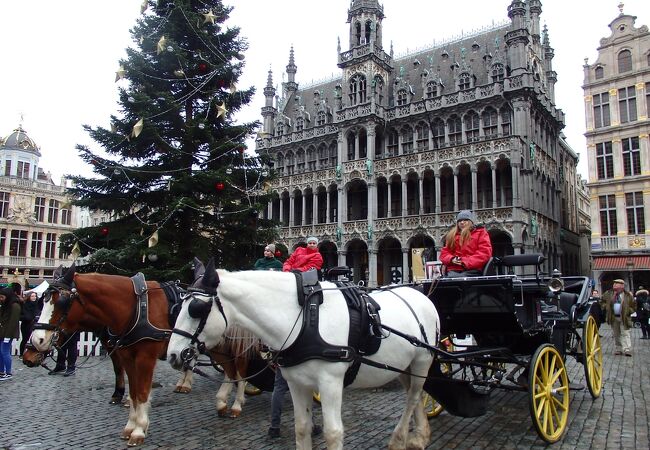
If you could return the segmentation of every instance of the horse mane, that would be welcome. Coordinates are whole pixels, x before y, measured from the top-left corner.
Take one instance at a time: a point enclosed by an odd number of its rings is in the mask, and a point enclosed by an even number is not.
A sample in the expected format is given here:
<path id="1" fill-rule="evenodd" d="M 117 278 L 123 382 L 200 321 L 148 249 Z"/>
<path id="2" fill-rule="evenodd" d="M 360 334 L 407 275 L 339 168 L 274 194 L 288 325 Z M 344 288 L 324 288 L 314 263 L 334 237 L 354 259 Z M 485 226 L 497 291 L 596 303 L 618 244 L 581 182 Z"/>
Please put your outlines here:
<path id="1" fill-rule="evenodd" d="M 224 331 L 224 340 L 223 345 L 230 349 L 231 352 L 238 357 L 242 357 L 249 359 L 256 355 L 261 345 L 261 340 L 251 332 L 237 325 L 231 325 Z"/>

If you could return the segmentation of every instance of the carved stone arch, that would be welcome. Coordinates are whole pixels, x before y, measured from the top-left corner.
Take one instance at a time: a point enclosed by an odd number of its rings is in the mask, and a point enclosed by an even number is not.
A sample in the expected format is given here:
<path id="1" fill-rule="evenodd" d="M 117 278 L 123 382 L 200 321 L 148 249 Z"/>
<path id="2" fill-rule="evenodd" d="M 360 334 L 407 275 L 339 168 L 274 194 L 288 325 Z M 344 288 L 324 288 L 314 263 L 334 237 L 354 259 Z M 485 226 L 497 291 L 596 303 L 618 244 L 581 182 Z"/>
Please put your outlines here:
<path id="1" fill-rule="evenodd" d="M 357 179 L 362 180 L 366 179 L 365 178 L 358 170 L 353 170 L 349 175 L 349 180 L 352 181 Z"/>

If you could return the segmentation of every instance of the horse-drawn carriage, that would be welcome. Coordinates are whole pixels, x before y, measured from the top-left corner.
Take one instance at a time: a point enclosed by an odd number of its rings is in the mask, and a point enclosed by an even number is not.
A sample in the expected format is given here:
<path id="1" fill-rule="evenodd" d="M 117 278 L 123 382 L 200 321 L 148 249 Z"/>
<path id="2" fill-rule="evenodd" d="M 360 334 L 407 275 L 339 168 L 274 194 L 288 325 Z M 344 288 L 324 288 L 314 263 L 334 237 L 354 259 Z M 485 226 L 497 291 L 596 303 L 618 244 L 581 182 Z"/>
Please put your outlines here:
<path id="1" fill-rule="evenodd" d="M 564 433 L 569 413 L 569 390 L 576 385 L 570 382 L 565 365 L 566 356 L 571 356 L 583 364 L 587 388 L 594 398 L 600 395 L 602 387 L 602 354 L 598 329 L 598 306 L 590 297 L 589 279 L 585 277 L 560 277 L 559 272 L 548 276 L 539 272 L 544 256 L 531 254 L 492 258 L 483 276 L 467 278 L 444 278 L 424 283 L 423 288 L 436 307 L 441 320 L 441 335 L 453 343 L 463 342 L 463 350 L 454 350 L 454 345 L 439 349 L 424 386 L 425 391 L 451 414 L 466 417 L 480 416 L 486 412 L 489 393 L 497 388 L 528 392 L 532 420 L 540 437 L 550 443 L 558 441 Z M 533 267 L 532 275 L 517 275 L 512 272 L 522 272 Z M 428 404 L 433 408 L 435 401 Z"/>

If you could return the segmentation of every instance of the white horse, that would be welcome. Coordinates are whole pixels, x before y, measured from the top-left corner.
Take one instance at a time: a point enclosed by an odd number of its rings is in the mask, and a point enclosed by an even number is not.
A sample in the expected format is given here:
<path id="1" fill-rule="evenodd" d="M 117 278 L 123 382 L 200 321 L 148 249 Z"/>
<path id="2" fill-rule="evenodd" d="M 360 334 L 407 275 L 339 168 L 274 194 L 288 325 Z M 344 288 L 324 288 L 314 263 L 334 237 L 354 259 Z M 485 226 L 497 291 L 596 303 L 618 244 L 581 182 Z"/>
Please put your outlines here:
<path id="1" fill-rule="evenodd" d="M 180 369 L 196 354 L 197 347 L 213 348 L 221 339 L 227 326 L 235 324 L 249 330 L 274 350 L 286 349 L 295 341 L 300 332 L 302 320 L 302 308 L 298 303 L 295 274 L 267 271 L 228 272 L 221 270 L 215 271 L 212 260 L 208 265 L 204 276 L 195 283 L 197 290 L 184 302 L 168 347 L 168 359 L 173 368 Z M 296 449 L 311 449 L 312 407 L 312 392 L 320 392 L 324 428 L 324 436 L 329 449 L 343 449 L 343 426 L 341 418 L 342 394 L 345 373 L 352 362 L 331 362 L 318 359 L 310 359 L 294 366 L 281 368 L 289 386 L 294 406 Z M 390 439 L 389 449 L 425 448 L 430 438 L 430 429 L 421 401 L 423 385 L 433 358 L 429 350 L 415 346 L 393 333 L 388 333 L 377 352 L 368 359 L 404 371 L 399 377 L 408 394 L 404 411 Z M 439 317 L 431 301 L 423 294 L 409 287 L 398 287 L 372 292 L 371 296 L 380 306 L 382 324 L 432 345 L 437 343 L 440 332 Z M 323 282 L 323 301 L 319 311 L 319 331 L 322 338 L 331 345 L 348 346 L 349 316 L 345 298 L 332 282 Z M 368 388 L 382 386 L 399 375 L 395 372 L 362 364 L 351 388 Z M 414 415 L 415 427 L 409 436 L 410 419 Z"/>

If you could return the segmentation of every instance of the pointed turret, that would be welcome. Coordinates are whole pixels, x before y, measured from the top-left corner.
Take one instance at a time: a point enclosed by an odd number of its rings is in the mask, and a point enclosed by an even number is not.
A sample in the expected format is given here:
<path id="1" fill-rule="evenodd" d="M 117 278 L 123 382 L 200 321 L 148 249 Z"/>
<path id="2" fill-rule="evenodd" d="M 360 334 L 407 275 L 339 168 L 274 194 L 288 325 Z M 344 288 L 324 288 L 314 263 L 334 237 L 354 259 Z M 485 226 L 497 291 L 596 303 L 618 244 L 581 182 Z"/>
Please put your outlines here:
<path id="1" fill-rule="evenodd" d="M 552 61 L 554 57 L 554 50 L 551 46 L 549 36 L 548 29 L 546 25 L 544 25 L 543 30 L 542 43 L 544 58 L 544 64 L 549 96 L 551 101 L 555 103 L 554 90 L 554 86 L 557 80 L 557 73 L 553 70 Z"/>
<path id="2" fill-rule="evenodd" d="M 263 91 L 265 98 L 265 105 L 262 109 L 263 123 L 263 132 L 269 135 L 273 133 L 273 121 L 275 114 L 276 110 L 273 106 L 273 102 L 276 92 L 276 90 L 273 85 L 272 71 L 270 67 L 269 69 L 267 79 L 267 83 Z"/>
<path id="3" fill-rule="evenodd" d="M 530 39 L 530 34 L 526 25 L 526 6 L 522 0 L 513 0 L 508 7 L 508 15 L 512 23 L 512 27 L 510 31 L 506 33 L 505 38 L 511 64 L 512 75 L 518 75 L 527 70 L 527 59 L 526 49 Z"/>
<path id="4" fill-rule="evenodd" d="M 289 62 L 286 67 L 286 71 L 288 80 L 284 85 L 285 88 L 288 93 L 297 91 L 298 85 L 295 80 L 295 75 L 297 71 L 297 67 L 295 63 L 294 53 L 294 49 L 292 44 L 290 51 Z"/>

